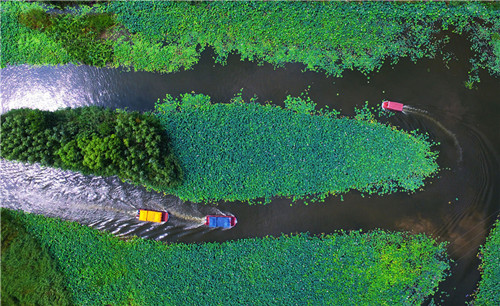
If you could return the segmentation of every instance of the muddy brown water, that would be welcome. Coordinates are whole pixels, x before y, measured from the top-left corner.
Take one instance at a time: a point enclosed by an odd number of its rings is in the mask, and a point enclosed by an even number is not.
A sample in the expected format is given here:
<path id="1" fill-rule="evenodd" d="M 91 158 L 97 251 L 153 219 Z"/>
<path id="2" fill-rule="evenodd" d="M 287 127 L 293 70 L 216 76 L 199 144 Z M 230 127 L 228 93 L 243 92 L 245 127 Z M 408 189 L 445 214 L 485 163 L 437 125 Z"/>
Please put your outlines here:
<path id="1" fill-rule="evenodd" d="M 448 251 L 453 261 L 451 275 L 440 287 L 440 293 L 434 297 L 438 304 L 462 305 L 469 300 L 480 278 L 476 256 L 500 210 L 500 132 L 500 81 L 483 73 L 476 89 L 465 89 L 463 82 L 467 76 L 467 48 L 455 46 L 457 58 L 446 66 L 439 60 L 420 60 L 417 65 L 405 59 L 393 67 L 386 65 L 369 79 L 357 72 L 346 72 L 343 78 L 330 78 L 321 73 L 302 72 L 303 65 L 291 64 L 281 68 L 241 61 L 237 55 L 230 55 L 226 66 L 214 64 L 210 50 L 204 52 L 193 70 L 166 75 L 69 65 L 54 67 L 8 67 L 1 70 L 2 112 L 14 108 L 27 107 L 53 110 L 62 107 L 93 105 L 144 111 L 152 110 L 156 101 L 168 94 L 175 95 L 192 91 L 209 95 L 215 102 L 226 102 L 243 88 L 243 96 L 248 98 L 256 94 L 262 102 L 269 101 L 279 105 L 287 95 L 298 95 L 310 86 L 309 95 L 321 107 L 327 106 L 341 111 L 345 115 L 354 115 L 354 107 L 361 107 L 366 100 L 373 107 L 385 99 L 399 101 L 408 106 L 405 112 L 396 114 L 387 121 L 406 130 L 418 129 L 429 134 L 431 139 L 440 143 L 438 163 L 442 169 L 438 176 L 428 180 L 422 190 L 412 194 L 400 193 L 383 196 L 362 197 L 358 192 L 351 192 L 341 197 L 328 197 L 324 203 L 303 204 L 278 197 L 266 206 L 250 206 L 243 203 L 220 203 L 216 206 L 183 202 L 172 196 L 167 196 L 126 184 L 115 178 L 90 177 L 71 172 L 0 160 L 0 199 L 2 206 L 73 220 L 121 235 L 134 235 L 170 242 L 218 242 L 236 239 L 303 232 L 314 234 L 329 233 L 341 229 L 384 229 L 434 235 L 438 241 L 449 241 Z M 171 214 L 170 222 L 160 225 L 138 222 L 135 218 L 135 209 L 143 207 L 153 209 L 167 209 Z M 202 225 L 205 214 L 225 214 L 237 216 L 238 224 L 231 230 L 212 230 Z"/>

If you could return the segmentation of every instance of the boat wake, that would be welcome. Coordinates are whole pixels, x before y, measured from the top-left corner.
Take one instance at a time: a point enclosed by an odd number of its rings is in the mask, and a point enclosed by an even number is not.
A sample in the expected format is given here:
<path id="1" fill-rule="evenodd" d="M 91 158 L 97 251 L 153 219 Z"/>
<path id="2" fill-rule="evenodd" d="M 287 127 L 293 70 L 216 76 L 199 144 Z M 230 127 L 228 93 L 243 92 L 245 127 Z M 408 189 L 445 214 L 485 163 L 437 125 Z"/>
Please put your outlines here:
<path id="1" fill-rule="evenodd" d="M 192 203 L 186 203 L 177 197 L 148 191 L 144 188 L 124 183 L 116 177 L 100 177 L 83 175 L 79 173 L 41 166 L 37 164 L 27 164 L 0 159 L 0 206 L 11 209 L 19 209 L 27 212 L 74 221 L 119 235 L 132 235 L 152 239 L 163 239 L 174 240 L 190 234 L 190 231 L 208 231 L 204 226 L 205 216 L 212 214 L 228 214 L 215 207 Z M 161 224 L 150 222 L 142 222 L 136 219 L 137 209 L 146 209 L 168 211 L 172 217 L 169 221 Z"/>
<path id="2" fill-rule="evenodd" d="M 202 215 L 202 217 L 194 216 L 173 210 L 169 210 L 169 213 L 173 216 L 180 219 L 192 221 L 201 224 L 199 225 L 203 225 L 205 221 L 205 219 Z"/>
<path id="3" fill-rule="evenodd" d="M 457 151 L 458 157 L 459 155 L 458 162 L 460 164 L 463 160 L 463 150 L 455 134 L 453 133 L 439 122 L 439 121 L 432 117 L 427 111 L 415 108 L 404 104 L 402 112 L 406 115 L 410 114 L 420 116 L 432 122 L 452 140 L 455 147 Z"/>

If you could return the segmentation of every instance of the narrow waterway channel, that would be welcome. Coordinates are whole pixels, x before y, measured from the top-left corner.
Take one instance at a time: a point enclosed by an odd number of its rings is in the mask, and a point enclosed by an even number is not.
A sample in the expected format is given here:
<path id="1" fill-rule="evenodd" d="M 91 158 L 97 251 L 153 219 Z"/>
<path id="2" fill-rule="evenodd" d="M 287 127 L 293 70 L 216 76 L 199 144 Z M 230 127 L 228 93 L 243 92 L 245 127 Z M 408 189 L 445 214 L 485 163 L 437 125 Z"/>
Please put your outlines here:
<path id="1" fill-rule="evenodd" d="M 373 107 L 385 99 L 399 101 L 409 106 L 405 113 L 399 113 L 386 120 L 406 130 L 418 129 L 429 134 L 432 141 L 440 142 L 438 163 L 443 170 L 421 190 L 413 194 L 397 193 L 392 195 L 364 197 L 355 191 L 341 197 L 329 197 L 325 202 L 306 205 L 279 198 L 267 206 L 248 205 L 241 203 L 221 203 L 217 206 L 185 203 L 172 196 L 160 194 L 126 184 L 115 178 L 92 177 L 70 172 L 0 160 L 0 201 L 2 206 L 73 220 L 121 235 L 135 235 L 159 240 L 188 242 L 219 241 L 303 232 L 314 234 L 327 233 L 340 229 L 382 229 L 431 234 L 440 241 L 449 241 L 449 252 L 454 261 L 452 275 L 440 288 L 445 292 L 435 299 L 446 305 L 460 305 L 469 299 L 479 279 L 477 252 L 500 209 L 500 165 L 499 161 L 500 143 L 498 119 L 500 115 L 499 80 L 483 74 L 476 90 L 467 90 L 463 83 L 467 74 L 466 62 L 458 51 L 458 59 L 449 63 L 449 70 L 438 60 L 421 60 L 417 65 L 405 60 L 393 67 L 387 66 L 369 79 L 357 72 L 349 72 L 341 79 L 325 77 L 322 73 L 302 72 L 303 65 L 292 64 L 280 69 L 240 61 L 238 56 L 231 55 L 225 67 L 213 63 L 211 50 L 203 52 L 199 63 L 193 70 L 166 75 L 69 65 L 54 67 L 7 67 L 1 71 L 2 112 L 15 108 L 26 107 L 52 110 L 62 107 L 93 105 L 144 111 L 152 110 L 156 101 L 167 94 L 176 95 L 191 91 L 211 95 L 213 101 L 225 102 L 242 89 L 244 97 L 258 96 L 262 102 L 269 101 L 279 105 L 287 95 L 298 95 L 310 86 L 309 95 L 321 107 L 328 106 L 348 115 L 354 114 L 354 107 L 361 107 L 367 100 Z M 171 221 L 161 225 L 138 222 L 135 218 L 136 208 L 167 209 L 172 215 Z M 236 215 L 238 225 L 230 230 L 210 230 L 203 225 L 203 216 L 216 213 Z"/>

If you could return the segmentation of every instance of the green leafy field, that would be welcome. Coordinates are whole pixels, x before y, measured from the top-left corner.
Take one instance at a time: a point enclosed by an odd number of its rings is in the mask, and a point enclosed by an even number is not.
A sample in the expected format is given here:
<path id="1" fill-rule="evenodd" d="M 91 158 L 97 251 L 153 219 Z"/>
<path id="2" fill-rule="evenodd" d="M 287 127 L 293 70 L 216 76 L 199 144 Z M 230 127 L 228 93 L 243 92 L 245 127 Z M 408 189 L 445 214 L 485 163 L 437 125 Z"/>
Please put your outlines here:
<path id="1" fill-rule="evenodd" d="M 0 119 L 2 134 L 0 156 L 9 160 L 27 161 L 32 163 L 37 162 L 43 165 L 57 167 L 94 175 L 107 176 L 117 175 L 122 179 L 137 184 L 146 185 L 159 189 L 178 185 L 182 178 L 182 173 L 170 148 L 168 139 L 157 118 L 150 113 L 127 112 L 120 110 L 113 110 L 93 106 L 73 109 L 63 109 L 52 112 L 33 109 L 13 109 L 1 115 Z"/>
<path id="2" fill-rule="evenodd" d="M 481 262 L 480 269 L 482 276 L 478 288 L 474 305 L 500 305 L 500 224 L 500 220 L 497 220 L 494 225 L 487 239 L 487 242 L 480 249 L 480 254 Z"/>
<path id="3" fill-rule="evenodd" d="M 305 234 L 290 236 L 257 238 L 219 243 L 187 244 L 168 244 L 135 238 L 124 241 L 105 233 L 75 223 L 12 211 L 12 215 L 26 226 L 27 230 L 37 238 L 53 257 L 65 277 L 75 303 L 81 305 L 202 305 L 251 305 L 288 304 L 343 305 L 348 304 L 365 305 L 382 304 L 393 305 L 397 304 L 418 305 L 435 292 L 439 283 L 447 276 L 449 265 L 444 245 L 422 234 L 414 235 L 377 230 L 369 233 L 353 232 L 340 232 L 316 238 Z"/>
<path id="4" fill-rule="evenodd" d="M 162 190 L 176 195 L 185 200 L 196 202 L 224 200 L 229 201 L 246 201 L 264 197 L 266 203 L 271 197 L 280 196 L 291 197 L 295 199 L 312 196 L 316 199 L 353 190 L 369 193 L 386 194 L 397 190 L 414 191 L 422 187 L 425 178 L 433 175 L 439 169 L 435 160 L 438 153 L 431 151 L 431 144 L 421 135 L 405 132 L 375 121 L 368 109 L 360 110 L 355 118 L 338 117 L 337 111 L 314 110 L 314 102 L 301 98 L 288 97 L 285 102 L 286 108 L 252 102 L 246 104 L 239 95 L 230 103 L 210 103 L 210 97 L 204 95 L 186 94 L 177 99 L 169 96 L 156 106 L 156 114 L 161 121 L 171 140 L 174 153 L 178 158 L 184 174 L 183 184 Z"/>

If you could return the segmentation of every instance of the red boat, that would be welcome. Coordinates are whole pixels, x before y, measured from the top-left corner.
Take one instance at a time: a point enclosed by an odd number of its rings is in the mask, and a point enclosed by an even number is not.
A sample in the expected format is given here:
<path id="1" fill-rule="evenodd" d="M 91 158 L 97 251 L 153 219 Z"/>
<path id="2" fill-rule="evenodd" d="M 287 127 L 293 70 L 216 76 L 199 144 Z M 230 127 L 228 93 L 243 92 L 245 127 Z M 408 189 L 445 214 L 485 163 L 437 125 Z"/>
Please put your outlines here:
<path id="1" fill-rule="evenodd" d="M 383 109 L 388 110 L 397 111 L 401 112 L 403 110 L 403 106 L 405 106 L 401 103 L 389 101 L 383 101 L 382 106 Z"/>
<path id="2" fill-rule="evenodd" d="M 207 215 L 206 218 L 205 225 L 210 226 L 208 227 L 213 227 L 230 228 L 236 225 L 236 221 L 237 223 L 236 217 L 232 216 L 216 215 Z"/>

